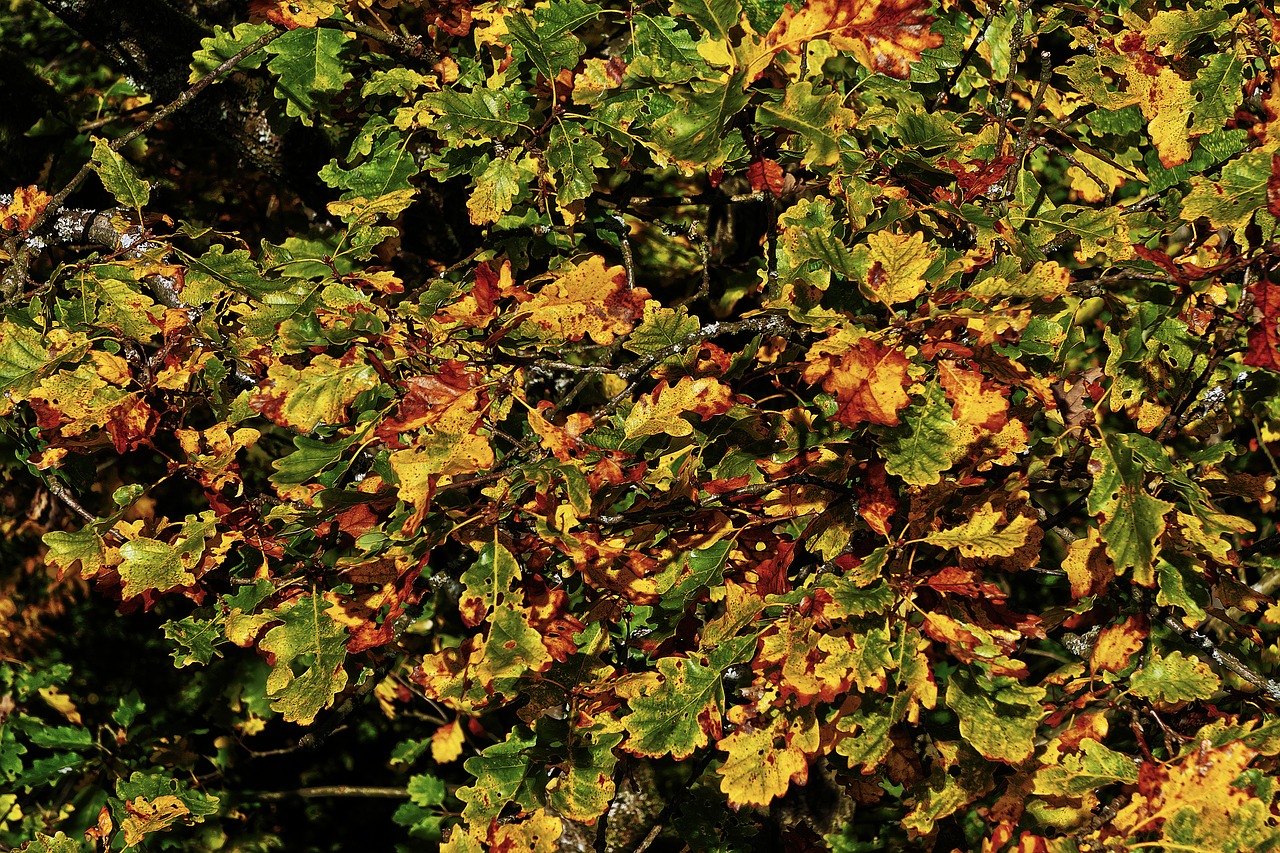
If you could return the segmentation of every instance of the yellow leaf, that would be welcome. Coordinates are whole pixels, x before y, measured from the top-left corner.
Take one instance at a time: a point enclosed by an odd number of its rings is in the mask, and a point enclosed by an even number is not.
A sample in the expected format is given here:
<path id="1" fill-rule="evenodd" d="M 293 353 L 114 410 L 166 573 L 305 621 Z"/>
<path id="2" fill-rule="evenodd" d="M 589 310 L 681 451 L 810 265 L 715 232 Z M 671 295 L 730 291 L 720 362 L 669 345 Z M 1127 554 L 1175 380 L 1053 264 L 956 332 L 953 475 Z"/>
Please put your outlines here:
<path id="1" fill-rule="evenodd" d="M 538 809 L 522 822 L 499 825 L 493 832 L 490 850 L 503 851 L 507 853 L 553 853 L 560 849 L 558 842 L 563 832 L 563 824 L 560 818 L 547 814 L 543 809 Z"/>
<path id="2" fill-rule="evenodd" d="M 681 416 L 691 412 L 705 418 L 726 412 L 732 406 L 732 395 L 728 387 L 710 377 L 695 379 L 684 377 L 672 388 L 664 379 L 651 394 L 641 397 L 628 414 L 624 427 L 627 439 L 664 434 L 676 437 L 689 436 L 693 431 L 691 424 Z"/>
<path id="3" fill-rule="evenodd" d="M 1030 517 L 1018 516 L 1000 530 L 996 530 L 1003 518 L 1003 513 L 995 508 L 988 502 L 975 512 L 969 520 L 954 528 L 929 534 L 923 541 L 945 548 L 958 550 L 962 556 L 984 558 L 1011 555 L 1026 542 L 1028 533 L 1034 524 Z"/>
<path id="4" fill-rule="evenodd" d="M 1188 126 L 1191 115 L 1187 105 L 1196 102 L 1192 92 L 1192 81 L 1183 79 L 1171 68 L 1161 68 L 1158 75 L 1153 76 L 1137 62 L 1127 68 L 1126 76 L 1131 92 L 1139 95 L 1139 104 L 1144 116 L 1148 121 L 1148 133 L 1156 147 L 1161 165 L 1168 169 L 1186 162 L 1190 159 L 1192 146 Z"/>
<path id="5" fill-rule="evenodd" d="M 923 292 L 927 285 L 924 276 L 934 259 L 936 252 L 924 242 L 923 234 L 917 231 L 908 236 L 882 232 L 873 233 L 867 237 L 867 273 L 861 288 L 867 296 L 889 306 L 913 300 Z"/>
<path id="6" fill-rule="evenodd" d="M 718 747 L 729 754 L 717 772 L 722 776 L 721 791 L 727 795 L 730 806 L 736 809 L 745 806 L 765 806 L 785 793 L 792 782 L 802 786 L 808 781 L 808 758 L 820 748 L 820 734 L 811 708 L 802 709 L 794 715 L 776 712 L 771 720 L 751 719 L 756 711 L 750 706 L 735 706 L 727 716 L 738 726 L 734 732 L 718 742 Z"/>
<path id="7" fill-rule="evenodd" d="M 126 846 L 135 846 L 148 835 L 169 829 L 176 821 L 190 813 L 188 807 L 175 795 L 162 795 L 149 802 L 145 797 L 138 797 L 125 803 L 128 815 L 120 824 Z"/>
<path id="8" fill-rule="evenodd" d="M 649 295 L 643 288 L 627 289 L 625 268 L 621 266 L 606 267 L 603 257 L 592 256 L 580 264 L 563 267 L 555 272 L 555 280 L 544 286 L 522 309 L 528 320 L 520 327 L 520 332 L 551 343 L 580 340 L 586 335 L 602 346 L 612 343 L 616 336 L 629 333 L 643 313 L 644 304 Z"/>
<path id="9" fill-rule="evenodd" d="M 433 760 L 439 764 L 445 764 L 453 762 L 461 755 L 465 741 L 463 729 L 458 720 L 455 720 L 442 726 L 431 735 L 431 751 Z"/>

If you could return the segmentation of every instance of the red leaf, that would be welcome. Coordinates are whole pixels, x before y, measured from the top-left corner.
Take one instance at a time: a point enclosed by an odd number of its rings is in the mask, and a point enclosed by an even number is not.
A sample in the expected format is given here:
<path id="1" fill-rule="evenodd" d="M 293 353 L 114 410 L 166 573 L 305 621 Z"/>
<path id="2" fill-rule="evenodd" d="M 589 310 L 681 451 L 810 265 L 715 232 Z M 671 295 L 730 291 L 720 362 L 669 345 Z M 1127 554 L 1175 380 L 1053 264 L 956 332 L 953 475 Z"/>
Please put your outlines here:
<path id="1" fill-rule="evenodd" d="M 1267 210 L 1273 217 L 1280 218 L 1280 155 L 1273 155 L 1271 163 L 1271 173 L 1267 183 Z"/>
<path id="2" fill-rule="evenodd" d="M 779 198 L 783 193 L 785 175 L 780 164 L 774 160 L 763 158 L 757 158 L 748 166 L 747 176 L 753 191 L 760 192 L 766 189 Z"/>
<path id="3" fill-rule="evenodd" d="M 1249 330 L 1247 338 L 1249 348 L 1243 361 L 1246 365 L 1265 368 L 1280 373 L 1280 286 L 1270 278 L 1273 273 L 1269 272 L 1250 286 L 1249 291 L 1253 298 L 1255 311 L 1261 312 L 1261 320 Z"/>

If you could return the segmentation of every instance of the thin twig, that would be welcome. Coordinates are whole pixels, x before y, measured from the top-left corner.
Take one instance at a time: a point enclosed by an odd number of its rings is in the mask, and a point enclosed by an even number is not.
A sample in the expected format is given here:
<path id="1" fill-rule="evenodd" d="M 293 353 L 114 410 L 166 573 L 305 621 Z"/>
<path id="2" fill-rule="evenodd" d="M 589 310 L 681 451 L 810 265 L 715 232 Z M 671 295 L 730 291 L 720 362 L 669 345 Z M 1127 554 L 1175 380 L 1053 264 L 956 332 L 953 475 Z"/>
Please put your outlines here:
<path id="1" fill-rule="evenodd" d="M 998 117 L 1002 120 L 1000 131 L 995 147 L 995 151 L 998 156 L 1003 148 L 1007 128 L 1004 123 L 1008 120 L 1012 99 L 1012 92 L 1018 66 L 1019 58 L 1023 45 L 1023 35 L 1024 23 L 1027 7 L 1023 2 L 1017 2 L 1015 6 L 1015 16 L 1010 37 L 1010 49 L 1009 66 L 1002 96 L 997 106 Z"/>
<path id="2" fill-rule="evenodd" d="M 1005 177 L 1004 197 L 1013 196 L 1023 163 L 1034 141 L 1043 142 L 1032 131 L 1035 117 L 1038 113 L 1046 91 L 1048 87 L 1051 70 L 1049 51 L 1042 51 L 1040 55 L 1041 61 L 1040 79 L 1031 104 L 1018 135 L 1015 148 L 1014 159 Z M 1105 193 L 1106 188 L 1102 187 Z"/>
<path id="3" fill-rule="evenodd" d="M 246 798 L 255 798 L 261 801 L 281 801 L 296 797 L 301 798 L 315 798 L 338 797 L 406 799 L 411 795 L 406 787 L 379 787 L 334 785 L 302 788 L 290 790 L 250 792 L 246 794 Z"/>
<path id="4" fill-rule="evenodd" d="M 1266 677 L 1256 672 L 1232 654 L 1222 649 L 1208 636 L 1196 630 L 1188 628 L 1172 615 L 1164 615 L 1162 620 L 1166 627 L 1190 643 L 1200 648 L 1218 665 L 1231 671 L 1261 691 L 1273 701 L 1280 702 L 1280 682 Z"/>
<path id="5" fill-rule="evenodd" d="M 169 116 L 185 107 L 210 85 L 228 71 L 281 36 L 286 31 L 278 29 L 266 34 L 225 61 L 203 76 L 169 103 L 154 112 L 149 118 L 121 137 L 108 144 L 111 151 L 116 152 Z M 37 234 L 60 209 L 67 199 L 87 178 L 94 166 L 91 161 L 86 163 L 50 201 L 28 230 L 29 234 Z"/>
<path id="6" fill-rule="evenodd" d="M 98 517 L 84 508 L 66 486 L 52 476 L 46 479 L 46 486 L 51 493 L 89 524 L 98 523 Z"/>
<path id="7" fill-rule="evenodd" d="M 976 35 L 967 48 L 956 67 L 952 71 L 943 89 L 935 99 L 933 106 L 936 111 L 944 100 L 948 98 L 951 90 L 985 38 L 985 34 L 994 19 L 997 7 L 996 3 L 991 3 L 987 13 Z"/>
<path id="8" fill-rule="evenodd" d="M 431 62 L 439 61 L 439 56 L 429 49 L 423 39 L 416 37 L 408 37 L 395 33 L 383 31 L 358 22 L 328 18 L 319 20 L 318 26 L 352 32 L 390 46 L 415 58 L 424 56 Z"/>

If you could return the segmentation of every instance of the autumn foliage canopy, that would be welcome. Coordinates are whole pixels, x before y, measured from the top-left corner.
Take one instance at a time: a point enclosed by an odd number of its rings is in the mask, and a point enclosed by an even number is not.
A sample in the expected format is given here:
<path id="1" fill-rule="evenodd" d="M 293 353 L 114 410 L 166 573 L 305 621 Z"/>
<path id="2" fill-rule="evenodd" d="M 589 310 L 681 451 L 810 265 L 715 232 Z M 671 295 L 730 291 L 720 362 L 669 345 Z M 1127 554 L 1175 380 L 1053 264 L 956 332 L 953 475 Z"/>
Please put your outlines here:
<path id="1" fill-rule="evenodd" d="M 443 851 L 672 850 L 1262 851 L 1280 846 L 1280 560 L 1275 487 L 1280 467 L 1280 32 L 1266 5 L 1206 0 L 998 5 L 967 0 L 717 0 L 486 2 L 459 0 L 270 0 L 166 6 L 184 22 L 148 56 L 146 0 L 108 4 L 135 26 L 135 51 L 83 21 L 96 4 L 16 2 L 1 28 L 49 97 L 18 129 L 0 203 L 0 615 L 0 845 L 26 850 L 355 850 L 359 838 Z"/>

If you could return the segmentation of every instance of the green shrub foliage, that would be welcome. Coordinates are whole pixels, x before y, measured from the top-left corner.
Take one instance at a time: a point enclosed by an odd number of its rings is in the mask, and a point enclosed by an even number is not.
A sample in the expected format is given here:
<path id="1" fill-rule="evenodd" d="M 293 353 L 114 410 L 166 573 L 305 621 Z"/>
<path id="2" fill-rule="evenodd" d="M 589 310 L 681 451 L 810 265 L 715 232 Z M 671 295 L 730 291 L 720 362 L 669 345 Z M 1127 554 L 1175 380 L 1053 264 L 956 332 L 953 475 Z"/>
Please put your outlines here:
<path id="1" fill-rule="evenodd" d="M 701 850 L 1262 851 L 1277 845 L 1277 547 L 1274 490 L 1280 446 L 1280 98 L 1276 21 L 1264 6 L 1219 1 L 983 4 L 962 0 L 679 0 L 642 3 L 270 0 L 148 12 L 155 2 L 95 2 L 41 6 L 18 0 L 7 14 L 5 84 L 31 102 L 4 120 L 12 150 L 0 212 L 0 402 L 6 458 L 0 683 L 0 842 L 29 851 L 339 849 L 347 822 L 409 851 Z"/>

